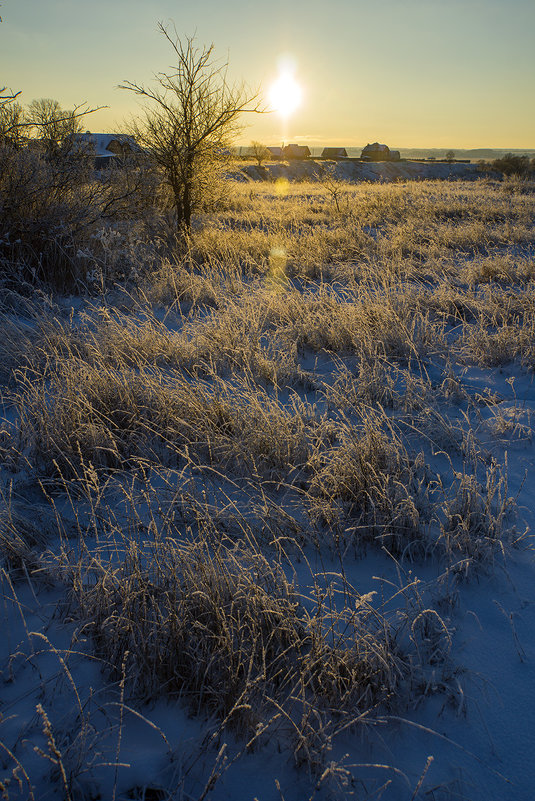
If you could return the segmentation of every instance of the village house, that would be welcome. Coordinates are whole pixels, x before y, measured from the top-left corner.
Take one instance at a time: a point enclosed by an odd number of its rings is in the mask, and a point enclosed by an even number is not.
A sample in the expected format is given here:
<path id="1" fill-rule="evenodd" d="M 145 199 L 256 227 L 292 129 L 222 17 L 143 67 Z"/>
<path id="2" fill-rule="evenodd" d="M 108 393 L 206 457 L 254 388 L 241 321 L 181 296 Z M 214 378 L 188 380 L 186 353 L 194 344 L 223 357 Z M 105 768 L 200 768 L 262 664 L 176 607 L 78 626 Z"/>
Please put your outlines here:
<path id="1" fill-rule="evenodd" d="M 321 158 L 328 159 L 338 159 L 347 158 L 348 155 L 346 149 L 342 147 L 325 147 L 322 152 Z"/>
<path id="2" fill-rule="evenodd" d="M 396 161 L 400 160 L 400 155 L 399 151 L 391 151 L 387 145 L 376 142 L 372 144 L 368 144 L 362 151 L 361 156 L 362 160 L 378 162 L 383 161 Z"/>
<path id="3" fill-rule="evenodd" d="M 283 157 L 288 160 L 302 160 L 310 157 L 311 153 L 309 147 L 305 145 L 306 146 L 295 144 L 289 144 L 283 148 Z"/>
<path id="4" fill-rule="evenodd" d="M 271 156 L 274 160 L 282 160 L 283 156 L 283 152 L 282 147 L 280 147 L 268 146 L 267 149 Z"/>
<path id="5" fill-rule="evenodd" d="M 82 150 L 95 157 L 95 168 L 100 169 L 108 167 L 120 162 L 120 160 L 132 154 L 141 152 L 141 149 L 132 136 L 124 134 L 114 134 L 92 133 L 88 131 L 74 135 L 74 144 Z"/>

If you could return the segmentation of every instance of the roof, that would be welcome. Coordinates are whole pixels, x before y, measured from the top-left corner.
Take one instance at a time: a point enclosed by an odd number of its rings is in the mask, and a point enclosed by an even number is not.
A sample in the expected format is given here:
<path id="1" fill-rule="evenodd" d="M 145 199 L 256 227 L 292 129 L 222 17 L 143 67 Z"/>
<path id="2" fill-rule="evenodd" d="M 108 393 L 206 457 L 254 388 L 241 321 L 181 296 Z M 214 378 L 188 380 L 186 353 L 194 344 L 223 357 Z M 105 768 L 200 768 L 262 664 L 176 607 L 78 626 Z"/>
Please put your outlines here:
<path id="1" fill-rule="evenodd" d="M 95 157 L 112 157 L 116 155 L 108 148 L 113 141 L 125 146 L 129 149 L 139 151 L 140 149 L 133 137 L 125 134 L 105 133 L 94 133 L 87 132 L 83 133 L 75 134 L 74 141 L 81 144 L 84 147 L 91 148 Z"/>
<path id="2" fill-rule="evenodd" d="M 368 144 L 363 148 L 363 152 L 369 150 L 385 152 L 389 151 L 389 150 L 388 146 L 384 144 L 380 144 L 376 142 L 372 144 Z"/>
<path id="3" fill-rule="evenodd" d="M 345 148 L 341 147 L 324 147 L 322 153 L 322 158 L 339 157 L 347 157 L 347 152 Z"/>
<path id="4" fill-rule="evenodd" d="M 284 156 L 289 157 L 303 157 L 310 156 L 310 151 L 309 147 L 305 145 L 294 144 L 290 144 L 285 146 L 283 150 Z"/>

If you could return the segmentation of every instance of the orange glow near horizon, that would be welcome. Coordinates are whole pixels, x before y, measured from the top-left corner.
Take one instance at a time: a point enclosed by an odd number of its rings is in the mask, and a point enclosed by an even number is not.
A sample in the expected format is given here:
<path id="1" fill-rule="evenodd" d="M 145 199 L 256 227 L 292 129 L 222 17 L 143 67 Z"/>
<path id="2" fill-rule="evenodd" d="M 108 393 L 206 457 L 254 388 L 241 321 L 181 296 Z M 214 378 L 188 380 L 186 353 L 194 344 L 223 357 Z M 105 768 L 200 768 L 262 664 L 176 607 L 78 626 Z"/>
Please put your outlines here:
<path id="1" fill-rule="evenodd" d="M 229 12 L 229 5 L 205 0 L 201 13 L 199 4 L 181 4 L 179 31 L 194 33 L 199 46 L 215 43 L 215 56 L 229 62 L 228 84 L 262 89 L 264 104 L 273 114 L 243 116 L 245 128 L 237 143 L 247 145 L 252 139 L 274 145 L 290 141 L 314 148 L 327 146 L 360 147 L 379 140 L 393 149 L 483 149 L 535 151 L 535 104 L 526 100 L 533 94 L 535 3 L 531 0 L 467 0 L 446 15 L 443 3 L 414 0 L 406 4 L 388 0 L 379 5 L 340 0 L 332 13 L 324 13 L 322 4 L 308 4 L 306 14 L 300 4 L 285 4 L 278 13 L 259 4 L 250 4 L 247 14 Z M 122 1 L 85 3 L 69 0 L 1 2 L 0 47 L 3 56 L 1 85 L 22 93 L 18 101 L 25 107 L 35 98 L 56 98 L 64 109 L 85 102 L 97 111 L 83 124 L 95 132 L 121 132 L 125 121 L 140 114 L 139 98 L 116 89 L 128 79 L 151 86 L 155 74 L 169 69 L 169 55 L 157 28 L 157 19 L 172 21 L 177 12 L 176 0 L 159 0 L 158 4 Z"/>

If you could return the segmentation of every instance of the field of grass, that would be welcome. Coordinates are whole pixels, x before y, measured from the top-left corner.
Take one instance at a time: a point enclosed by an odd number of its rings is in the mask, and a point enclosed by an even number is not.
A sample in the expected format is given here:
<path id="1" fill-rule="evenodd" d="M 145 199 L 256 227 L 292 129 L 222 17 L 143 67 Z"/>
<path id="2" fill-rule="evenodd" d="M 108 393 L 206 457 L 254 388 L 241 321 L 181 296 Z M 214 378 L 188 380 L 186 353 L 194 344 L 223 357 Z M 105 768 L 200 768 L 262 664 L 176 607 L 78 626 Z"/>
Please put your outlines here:
<path id="1" fill-rule="evenodd" d="M 224 207 L 198 218 L 189 238 L 164 254 L 131 223 L 96 237 L 84 293 L 76 297 L 6 291 L 1 301 L 0 578 L 3 588 L 0 726 L 0 788 L 5 799 L 214 799 L 366 799 L 527 798 L 527 780 L 516 765 L 495 764 L 484 733 L 482 695 L 462 648 L 477 588 L 493 610 L 514 564 L 530 565 L 530 490 L 534 465 L 531 412 L 535 405 L 535 184 L 523 180 L 373 184 L 227 181 Z M 507 654 L 495 658 L 524 661 L 527 648 L 511 606 L 506 615 Z M 114 269 L 124 278 L 112 287 Z"/>

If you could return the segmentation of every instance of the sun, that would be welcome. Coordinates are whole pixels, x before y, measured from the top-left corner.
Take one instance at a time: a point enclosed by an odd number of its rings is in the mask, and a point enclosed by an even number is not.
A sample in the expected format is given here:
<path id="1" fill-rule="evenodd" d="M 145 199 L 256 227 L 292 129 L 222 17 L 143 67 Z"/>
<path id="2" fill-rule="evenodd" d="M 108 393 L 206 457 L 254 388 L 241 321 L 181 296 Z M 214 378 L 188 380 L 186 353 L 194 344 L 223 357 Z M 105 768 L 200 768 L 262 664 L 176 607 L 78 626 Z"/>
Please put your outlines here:
<path id="1" fill-rule="evenodd" d="M 302 90 L 290 71 L 285 71 L 280 74 L 278 78 L 272 85 L 269 92 L 269 98 L 272 108 L 284 117 L 288 117 L 291 114 L 301 105 L 302 99 Z"/>

